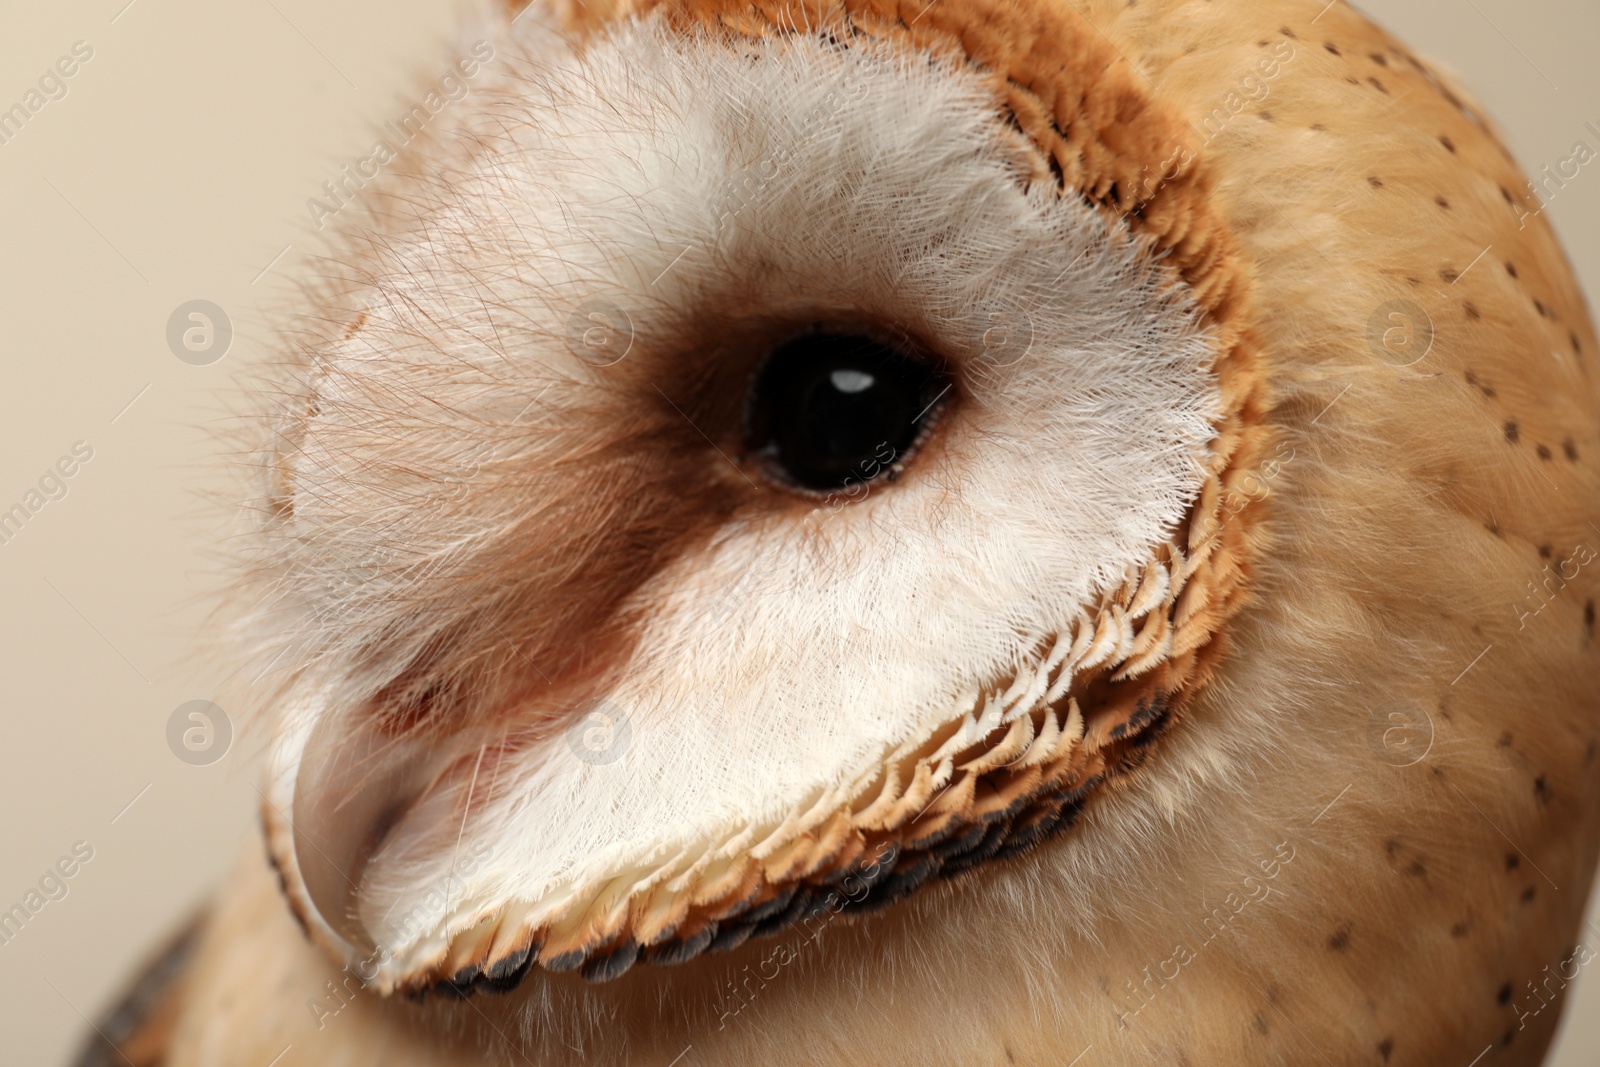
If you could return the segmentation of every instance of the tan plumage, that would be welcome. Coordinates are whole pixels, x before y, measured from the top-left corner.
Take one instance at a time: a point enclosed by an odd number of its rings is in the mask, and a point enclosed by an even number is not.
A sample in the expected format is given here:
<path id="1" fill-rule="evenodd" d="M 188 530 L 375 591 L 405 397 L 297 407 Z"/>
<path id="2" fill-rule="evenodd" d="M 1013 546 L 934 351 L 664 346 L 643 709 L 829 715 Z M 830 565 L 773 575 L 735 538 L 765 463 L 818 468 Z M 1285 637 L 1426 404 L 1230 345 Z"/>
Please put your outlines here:
<path id="1" fill-rule="evenodd" d="M 935 53 L 987 88 L 1021 182 L 1058 184 L 1163 265 L 1142 306 L 1153 319 L 1186 300 L 1205 328 L 1217 401 L 1185 517 L 1139 551 L 1153 564 L 1102 585 L 1062 644 L 1034 692 L 1022 666 L 985 684 L 1028 700 L 941 750 L 953 726 L 910 736 L 884 773 L 740 841 L 694 823 L 719 858 L 697 867 L 633 853 L 550 909 L 505 877 L 477 910 L 447 899 L 437 925 L 373 967 L 361 945 L 371 899 L 406 903 L 408 865 L 381 866 L 364 820 L 399 803 L 408 864 L 463 840 L 506 853 L 560 814 L 548 808 L 467 831 L 479 778 L 537 749 L 483 740 L 486 715 L 539 701 L 489 628 L 562 664 L 550 686 L 589 695 L 652 639 L 644 618 L 670 601 L 649 579 L 711 557 L 715 532 L 753 521 L 744 485 L 696 470 L 704 445 L 678 427 L 649 437 L 662 465 L 619 474 L 600 464 L 615 414 L 577 388 L 552 402 L 587 436 L 559 458 L 519 452 L 546 500 L 580 499 L 562 478 L 586 471 L 584 504 L 555 515 L 519 566 L 561 595 L 476 611 L 454 645 L 420 654 L 363 691 L 394 695 L 406 726 L 386 732 L 328 710 L 282 750 L 264 819 L 294 910 L 336 962 L 304 941 L 264 862 L 253 854 L 221 899 L 189 973 L 171 1064 L 548 1063 L 1076 1063 L 1456 1063 L 1537 1064 L 1558 1020 L 1548 975 L 1569 973 L 1595 856 L 1600 724 L 1595 627 L 1600 501 L 1595 335 L 1562 254 L 1481 111 L 1422 62 L 1342 5 L 954 1 L 816 6 L 671 1 L 633 6 L 574 5 L 561 16 L 598 53 L 612 19 L 657 18 L 686 43 L 708 28 L 726 51 L 825 28 L 844 48 Z M 384 432 L 424 397 L 461 412 L 484 391 L 409 358 L 339 367 L 353 336 L 404 337 L 374 315 L 312 342 L 304 403 L 274 464 L 276 510 L 321 530 L 366 537 L 359 509 L 407 488 L 374 472 L 404 468 L 430 424 Z M 720 954 L 679 952 L 699 928 L 731 929 L 798 887 L 824 894 L 888 847 L 921 860 L 977 826 L 1016 832 L 1082 806 L 1077 821 L 1030 851 L 924 887 L 862 919 L 827 908 Z M 481 982 L 521 978 L 506 997 L 407 999 L 387 991 Z M 873 504 L 916 493 L 920 468 L 960 475 L 959 456 L 917 455 Z M 505 556 L 457 576 L 450 592 L 516 584 Z M 446 285 L 412 291 L 377 258 L 355 266 L 424 308 Z M 710 395 L 729 387 L 714 366 L 688 375 Z M 624 786 L 589 778 L 601 799 L 624 803 Z M 661 946 L 691 958 L 672 967 L 650 963 Z M 1089 245 L 1090 262 L 1114 262 L 1114 246 Z M 359 282 L 328 299 L 347 312 Z M 716 396 L 689 411 L 714 424 Z M 940 431 L 960 443 L 961 412 Z M 586 652 L 574 631 L 604 635 Z M 372 221 L 404 234 L 399 214 Z"/>

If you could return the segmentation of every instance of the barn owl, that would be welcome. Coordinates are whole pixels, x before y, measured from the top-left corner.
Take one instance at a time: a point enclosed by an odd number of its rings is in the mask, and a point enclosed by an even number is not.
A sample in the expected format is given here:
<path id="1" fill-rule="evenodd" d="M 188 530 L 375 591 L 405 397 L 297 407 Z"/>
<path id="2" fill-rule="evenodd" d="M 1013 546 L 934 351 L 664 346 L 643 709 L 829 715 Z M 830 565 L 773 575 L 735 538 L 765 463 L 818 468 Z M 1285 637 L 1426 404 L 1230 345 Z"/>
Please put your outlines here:
<path id="1" fill-rule="evenodd" d="M 239 564 L 241 646 L 271 743 L 262 795 L 264 843 L 105 1025 L 86 1061 L 208 1067 L 508 1064 L 1538 1064 L 1597 933 L 1579 925 L 1596 858 L 1600 729 L 1595 626 L 1600 520 L 1595 333 L 1541 205 L 1476 103 L 1343 3 L 1065 0 L 545 0 L 503 13 L 472 44 L 471 92 L 420 113 L 427 129 L 382 157 L 332 222 L 335 273 L 285 338 L 264 429 L 253 537 Z"/>

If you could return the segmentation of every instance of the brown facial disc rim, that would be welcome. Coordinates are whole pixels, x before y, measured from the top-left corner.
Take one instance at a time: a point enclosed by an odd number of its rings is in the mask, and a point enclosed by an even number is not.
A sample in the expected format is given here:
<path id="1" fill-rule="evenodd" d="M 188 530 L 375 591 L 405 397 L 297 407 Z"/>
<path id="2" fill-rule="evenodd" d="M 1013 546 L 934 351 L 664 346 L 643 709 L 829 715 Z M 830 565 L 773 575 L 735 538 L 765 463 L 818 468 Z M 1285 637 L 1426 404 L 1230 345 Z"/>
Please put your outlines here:
<path id="1" fill-rule="evenodd" d="M 533 967 L 578 972 L 594 981 L 613 979 L 638 962 L 672 964 L 784 930 L 826 909 L 862 912 L 889 904 L 926 884 L 1023 851 L 1071 825 L 1092 795 L 1124 780 L 1144 762 L 1152 742 L 1178 721 L 1225 651 L 1225 624 L 1243 605 L 1262 535 L 1260 502 L 1234 487 L 1257 466 L 1268 442 L 1263 357 L 1251 327 L 1249 269 L 1210 200 L 1211 176 L 1187 125 L 1154 98 L 1112 45 L 1067 5 L 1020 5 L 1002 0 L 945 0 L 927 7 L 872 0 L 826 4 L 755 0 L 621 0 L 606 11 L 603 0 L 576 5 L 554 0 L 569 29 L 580 41 L 619 19 L 658 11 L 675 30 L 750 39 L 826 29 L 843 47 L 860 38 L 952 57 L 968 64 L 993 87 L 1002 115 L 1032 141 L 1061 190 L 1121 219 L 1187 288 L 1213 339 L 1221 407 L 1203 489 L 1185 521 L 1151 563 L 1167 575 L 1167 594 L 1133 635 L 1126 611 L 1147 584 L 1134 579 L 1080 627 L 1074 643 L 1105 641 L 1122 624 L 1122 645 L 1043 714 L 1068 723 L 1082 700 L 1081 742 L 1060 758 L 1022 769 L 1008 765 L 975 774 L 965 805 L 896 819 L 848 811 L 846 840 L 821 846 L 797 876 L 769 880 L 752 860 L 754 889 L 684 910 L 666 925 L 643 930 L 646 900 L 552 938 L 546 929 L 478 939 L 463 951 L 464 932 L 442 956 L 396 981 L 395 989 L 452 995 L 513 989 Z M 263 807 L 275 852 L 283 836 L 275 811 Z M 1005 743 L 1005 729 L 961 756 Z M 902 809 L 917 783 L 908 780 L 898 800 Z"/>

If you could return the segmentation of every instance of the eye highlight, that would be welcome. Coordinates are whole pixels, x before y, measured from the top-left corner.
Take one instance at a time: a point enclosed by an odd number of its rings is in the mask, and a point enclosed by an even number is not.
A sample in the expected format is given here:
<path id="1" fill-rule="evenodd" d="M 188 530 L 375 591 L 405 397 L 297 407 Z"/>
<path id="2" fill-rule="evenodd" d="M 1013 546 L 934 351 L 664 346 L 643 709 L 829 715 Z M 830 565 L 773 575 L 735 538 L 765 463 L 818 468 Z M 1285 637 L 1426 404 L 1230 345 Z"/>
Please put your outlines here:
<path id="1" fill-rule="evenodd" d="M 749 409 L 750 447 L 779 479 L 799 488 L 825 493 L 877 478 L 906 459 L 932 424 L 951 383 L 938 366 L 866 335 L 841 332 L 814 332 L 789 340 L 773 350 L 757 374 Z"/>

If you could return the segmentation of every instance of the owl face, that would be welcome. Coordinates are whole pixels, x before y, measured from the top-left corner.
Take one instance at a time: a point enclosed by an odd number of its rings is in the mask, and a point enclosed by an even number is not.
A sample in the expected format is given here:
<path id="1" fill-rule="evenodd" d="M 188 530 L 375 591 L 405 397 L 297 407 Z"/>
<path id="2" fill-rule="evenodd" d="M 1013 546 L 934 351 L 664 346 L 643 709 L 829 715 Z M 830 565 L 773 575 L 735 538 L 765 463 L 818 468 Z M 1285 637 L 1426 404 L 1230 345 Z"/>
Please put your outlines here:
<path id="1" fill-rule="evenodd" d="M 256 563 L 278 723 L 266 812 L 270 844 L 295 907 L 319 941 L 348 958 L 372 957 L 379 988 L 515 983 L 533 966 L 609 979 L 636 963 L 667 964 L 788 926 L 825 907 L 868 908 L 1015 853 L 1065 825 L 1099 783 L 1132 769 L 1197 681 L 1226 590 L 1204 581 L 1218 532 L 1219 436 L 1234 413 L 1217 380 L 1218 344 L 1191 289 L 1125 216 L 1070 193 L 987 79 L 961 58 L 820 31 L 754 38 L 687 33 L 647 16 L 573 46 L 529 20 L 518 25 L 502 80 L 473 98 L 347 237 L 348 277 L 325 294 L 324 328 L 307 334 L 278 418 Z"/>

